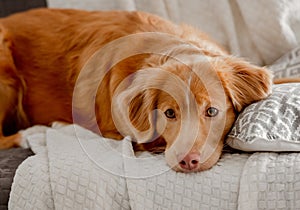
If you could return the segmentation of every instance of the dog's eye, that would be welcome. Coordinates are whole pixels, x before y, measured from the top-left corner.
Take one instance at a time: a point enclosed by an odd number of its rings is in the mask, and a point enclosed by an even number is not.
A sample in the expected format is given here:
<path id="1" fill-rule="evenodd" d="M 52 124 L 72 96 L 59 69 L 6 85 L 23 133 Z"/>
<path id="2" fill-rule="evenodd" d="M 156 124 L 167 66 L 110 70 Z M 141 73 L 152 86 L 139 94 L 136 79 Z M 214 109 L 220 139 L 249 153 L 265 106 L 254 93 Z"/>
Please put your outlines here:
<path id="1" fill-rule="evenodd" d="M 167 118 L 171 118 L 172 119 L 176 117 L 175 115 L 175 111 L 172 109 L 167 109 L 164 113 Z"/>
<path id="2" fill-rule="evenodd" d="M 206 112 L 206 115 L 209 117 L 214 117 L 218 115 L 219 111 L 218 109 L 213 107 L 209 107 Z"/>

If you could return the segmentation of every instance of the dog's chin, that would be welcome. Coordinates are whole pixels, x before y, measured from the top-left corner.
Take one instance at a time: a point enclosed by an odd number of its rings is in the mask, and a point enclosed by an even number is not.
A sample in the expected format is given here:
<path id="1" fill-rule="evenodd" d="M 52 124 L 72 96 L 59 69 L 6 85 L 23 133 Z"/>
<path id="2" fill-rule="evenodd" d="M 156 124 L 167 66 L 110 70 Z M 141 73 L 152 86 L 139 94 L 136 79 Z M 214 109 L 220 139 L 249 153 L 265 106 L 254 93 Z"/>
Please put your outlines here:
<path id="1" fill-rule="evenodd" d="M 195 168 L 197 169 L 189 170 L 183 169 L 178 165 L 177 165 L 172 168 L 172 169 L 177 172 L 186 173 L 194 173 L 199 172 L 204 170 L 201 170 L 201 167 Z"/>
<path id="2" fill-rule="evenodd" d="M 178 165 L 177 165 L 173 167 L 172 166 L 172 170 L 176 171 L 177 172 L 188 173 L 192 173 L 201 172 L 209 169 L 213 167 L 216 164 L 211 165 L 204 164 L 200 165 L 198 165 L 200 166 L 195 169 L 191 170 L 187 170 L 182 168 Z"/>
<path id="3" fill-rule="evenodd" d="M 221 154 L 214 153 L 209 159 L 202 163 L 196 168 L 192 170 L 190 170 L 184 169 L 179 166 L 179 164 L 171 166 L 169 163 L 169 165 L 172 169 L 173 170 L 177 172 L 188 173 L 202 172 L 203 171 L 208 170 L 215 166 L 217 163 L 221 155 Z"/>

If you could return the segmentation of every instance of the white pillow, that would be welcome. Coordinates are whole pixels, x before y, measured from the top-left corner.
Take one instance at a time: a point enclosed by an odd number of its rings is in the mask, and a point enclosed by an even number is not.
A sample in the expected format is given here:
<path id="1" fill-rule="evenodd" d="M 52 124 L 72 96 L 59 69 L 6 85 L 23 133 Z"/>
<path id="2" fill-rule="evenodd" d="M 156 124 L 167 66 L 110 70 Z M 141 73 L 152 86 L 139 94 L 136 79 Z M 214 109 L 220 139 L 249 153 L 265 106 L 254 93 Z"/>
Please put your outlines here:
<path id="1" fill-rule="evenodd" d="M 264 100 L 252 104 L 245 108 L 236 121 L 231 131 L 228 136 L 227 142 L 231 147 L 245 151 L 300 151 L 300 83 L 286 83 L 288 84 L 274 85 L 272 94 Z"/>

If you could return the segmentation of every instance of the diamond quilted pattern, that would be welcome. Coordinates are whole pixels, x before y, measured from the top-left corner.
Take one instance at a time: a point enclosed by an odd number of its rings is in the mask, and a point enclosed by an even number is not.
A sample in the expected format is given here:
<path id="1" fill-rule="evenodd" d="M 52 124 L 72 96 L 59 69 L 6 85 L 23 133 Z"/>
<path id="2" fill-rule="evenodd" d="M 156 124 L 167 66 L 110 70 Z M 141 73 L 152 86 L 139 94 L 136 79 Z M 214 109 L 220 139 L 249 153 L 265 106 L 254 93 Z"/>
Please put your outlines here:
<path id="1" fill-rule="evenodd" d="M 17 170 L 9 204 L 10 209 L 140 209 L 243 209 L 300 209 L 300 153 L 255 153 L 235 154 L 225 153 L 217 164 L 212 169 L 199 173 L 185 174 L 167 170 L 163 173 L 140 177 L 118 175 L 103 168 L 94 161 L 91 161 L 91 157 L 80 147 L 88 141 L 93 143 L 89 136 L 89 132 L 77 127 L 88 138 L 80 142 L 65 130 L 60 131 L 49 129 L 46 135 L 45 143 L 38 145 L 39 149 L 37 154 L 25 160 Z M 134 162 L 124 159 L 122 164 L 125 171 L 136 167 L 131 165 Z M 163 161 L 163 159 L 152 159 L 152 165 L 156 161 Z M 148 171 L 148 167 L 139 169 Z M 131 154 L 127 150 L 126 155 Z"/>
<path id="2" fill-rule="evenodd" d="M 236 209 L 238 196 L 239 185 L 238 185 L 243 167 L 248 158 L 247 154 L 240 155 L 238 154 L 233 155 L 229 154 L 225 154 L 217 165 L 210 170 L 199 173 L 189 174 L 177 173 L 171 170 L 163 174 L 145 179 L 128 179 L 127 184 L 129 192 L 129 195 L 132 201 L 132 209 Z"/>
<path id="3" fill-rule="evenodd" d="M 21 162 L 29 156 L 33 154 L 31 150 L 30 149 L 14 148 L 16 149 L 2 150 L 0 153 L 0 166 L 1 164 L 0 173 L 0 209 L 4 209 L 3 210 L 8 208 L 7 206 L 9 198 L 9 194 L 11 189 L 11 183 L 12 185 L 14 175 L 17 168 Z"/>
<path id="4" fill-rule="evenodd" d="M 250 157 L 245 166 L 241 180 L 239 202 L 239 209 L 300 209 L 300 201 L 299 203 L 300 195 L 300 154 L 298 153 L 281 154 L 273 153 L 256 153 Z"/>

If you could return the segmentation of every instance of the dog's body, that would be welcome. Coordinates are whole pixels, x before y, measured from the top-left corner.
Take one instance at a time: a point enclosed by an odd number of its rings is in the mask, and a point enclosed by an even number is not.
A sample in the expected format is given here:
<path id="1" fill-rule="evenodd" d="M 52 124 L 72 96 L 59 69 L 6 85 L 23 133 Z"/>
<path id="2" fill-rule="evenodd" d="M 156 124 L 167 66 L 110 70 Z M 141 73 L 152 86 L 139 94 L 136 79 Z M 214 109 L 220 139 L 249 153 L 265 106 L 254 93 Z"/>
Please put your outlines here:
<path id="1" fill-rule="evenodd" d="M 113 119 L 111 109 L 114 105 L 112 99 L 118 85 L 130 75 L 135 74 L 121 94 L 125 93 L 132 94 L 131 90 L 139 90 L 139 86 L 155 81 L 158 86 L 170 87 L 175 86 L 163 72 L 167 72 L 180 78 L 189 88 L 193 96 L 192 98 L 179 97 L 179 101 L 185 99 L 189 105 L 191 98 L 197 103 L 194 114 L 188 107 L 185 108 L 167 92 L 151 88 L 137 93 L 129 104 L 129 113 L 132 124 L 139 131 L 151 130 L 152 134 L 157 133 L 161 134 L 152 143 L 138 144 L 136 148 L 148 150 L 154 150 L 162 147 L 167 149 L 166 154 L 168 163 L 177 170 L 189 172 L 203 170 L 211 167 L 218 159 L 221 153 L 224 138 L 232 125 L 238 112 L 242 110 L 244 106 L 266 97 L 270 93 L 271 77 L 267 70 L 253 66 L 236 58 L 231 57 L 207 37 L 192 27 L 184 26 L 179 26 L 153 15 L 139 12 L 90 12 L 70 10 L 55 10 L 41 9 L 14 15 L 0 20 L 0 129 L 0 148 L 8 148 L 19 145 L 20 134 L 6 135 L 36 124 L 48 125 L 55 121 L 60 121 L 72 123 L 74 119 L 73 104 L 73 93 L 76 82 L 81 70 L 92 55 L 112 41 L 130 35 L 145 32 L 160 32 L 169 34 L 187 43 L 183 50 L 176 43 L 170 51 L 176 56 L 182 56 L 185 64 L 176 62 L 171 58 L 162 59 L 160 55 L 152 55 L 148 53 L 132 56 L 116 64 L 106 75 L 99 87 L 96 97 L 95 104 L 96 116 L 99 130 L 103 136 L 118 139 L 125 135 L 131 135 L 136 138 L 135 133 L 124 127 L 119 131 Z M 182 143 L 182 138 L 189 138 L 185 129 L 180 129 L 188 121 L 196 122 L 188 125 L 197 125 L 194 141 L 189 143 Z M 215 141 L 216 145 L 213 152 L 200 164 L 204 147 L 205 141 Z M 149 120 L 150 112 L 155 109 L 161 110 L 167 118 L 160 114 L 156 114 L 155 119 Z M 96 132 L 95 128 L 86 123 L 81 125 Z M 206 62 L 198 58 L 194 60 L 195 54 L 207 58 Z M 165 129 L 158 132 L 161 123 Z M 87 80 L 85 88 L 90 88 Z M 223 91 L 226 96 L 221 100 Z M 152 72 L 150 68 L 156 68 Z M 175 87 L 173 93 L 177 91 Z M 184 147 L 189 149 L 179 149 Z"/>

